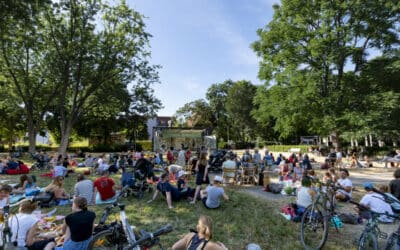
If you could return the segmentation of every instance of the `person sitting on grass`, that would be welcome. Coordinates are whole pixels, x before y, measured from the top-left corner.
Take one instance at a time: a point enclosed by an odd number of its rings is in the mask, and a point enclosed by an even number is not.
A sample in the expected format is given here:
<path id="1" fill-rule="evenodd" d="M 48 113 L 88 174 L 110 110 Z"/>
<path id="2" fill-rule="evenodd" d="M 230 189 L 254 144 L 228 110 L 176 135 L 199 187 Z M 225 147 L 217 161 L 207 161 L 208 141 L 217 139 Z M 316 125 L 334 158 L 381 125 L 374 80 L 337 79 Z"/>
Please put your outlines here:
<path id="1" fill-rule="evenodd" d="M 205 207 L 209 209 L 213 209 L 221 207 L 220 206 L 220 199 L 222 196 L 225 200 L 229 201 L 229 197 L 225 194 L 224 190 L 221 186 L 221 184 L 223 180 L 221 176 L 215 176 L 214 178 L 213 185 L 209 185 L 206 189 L 201 191 L 201 198 Z"/>
<path id="2" fill-rule="evenodd" d="M 210 217 L 204 215 L 200 215 L 196 228 L 196 232 L 191 232 L 187 234 L 181 239 L 172 246 L 172 250 L 182 250 L 193 249 L 216 250 L 225 250 L 229 249 L 222 243 L 220 242 L 216 242 L 210 241 L 213 235 L 213 231 L 212 220 Z"/>
<path id="3" fill-rule="evenodd" d="M 95 199 L 92 204 L 100 204 L 106 202 L 113 202 L 116 197 L 116 190 L 120 188 L 115 185 L 114 179 L 110 178 L 109 179 L 109 174 L 108 170 L 104 170 L 101 172 L 102 176 L 98 178 L 94 181 L 94 192 L 93 199 Z"/>
<path id="4" fill-rule="evenodd" d="M 151 200 L 147 201 L 149 203 L 155 200 L 159 192 L 161 192 L 164 197 L 165 195 L 167 203 L 169 209 L 173 209 L 172 202 L 173 201 L 179 201 L 181 197 L 181 195 L 177 187 L 173 186 L 169 183 L 169 173 L 165 173 L 161 175 L 161 181 L 157 184 L 157 188 Z"/>
<path id="5" fill-rule="evenodd" d="M 396 197 L 398 199 L 400 199 L 400 169 L 396 169 L 396 170 L 393 175 L 395 179 L 391 180 L 389 184 L 389 189 L 390 193 Z"/>
<path id="6" fill-rule="evenodd" d="M 10 194 L 12 191 L 12 187 L 8 185 L 1 185 L 0 188 L 0 214 L 3 214 L 3 208 L 8 205 L 10 204 Z"/>
<path id="7" fill-rule="evenodd" d="M 180 192 L 180 196 L 181 198 L 185 198 L 191 200 L 192 200 L 195 192 L 195 189 L 190 188 L 187 182 L 187 177 L 188 173 L 186 171 L 182 170 L 178 172 L 178 179 L 177 183 L 178 191 Z"/>
<path id="8" fill-rule="evenodd" d="M 25 200 L 20 204 L 19 208 L 19 212 L 14 216 L 9 219 L 9 223 L 11 230 L 12 234 L 11 238 L 12 242 L 16 242 L 16 247 L 27 247 L 28 250 L 47 250 L 54 249 L 55 245 L 54 238 L 45 239 L 37 237 L 39 233 L 39 229 L 38 224 L 39 220 L 36 216 L 32 214 L 37 207 L 37 203 L 30 200 Z"/>
<path id="9" fill-rule="evenodd" d="M 56 165 L 53 168 L 53 178 L 60 176 L 65 177 L 67 175 L 67 171 L 68 171 L 66 167 L 64 167 L 62 162 L 61 161 L 57 161 Z"/>
<path id="10" fill-rule="evenodd" d="M 24 174 L 20 176 L 20 182 L 17 187 L 13 190 L 13 193 L 17 194 L 21 194 L 25 193 L 26 189 L 33 188 L 35 188 L 35 184 L 32 178 L 29 176 L 25 174 Z"/>
<path id="11" fill-rule="evenodd" d="M 360 204 L 374 212 L 381 213 L 384 215 L 379 216 L 378 220 L 381 222 L 386 223 L 391 223 L 395 220 L 391 217 L 384 214 L 393 215 L 393 211 L 391 207 L 387 202 L 386 204 L 384 197 L 380 194 L 374 192 L 373 188 L 373 184 L 369 182 L 367 182 L 363 184 L 364 188 L 367 192 L 368 193 L 364 195 L 360 201 Z M 366 219 L 370 219 L 370 213 L 367 211 L 360 211 L 362 217 Z"/>
<path id="12" fill-rule="evenodd" d="M 53 180 L 45 189 L 46 192 L 50 192 L 54 193 L 54 197 L 57 203 L 57 205 L 65 205 L 70 203 L 70 196 L 65 190 L 63 186 L 64 184 L 64 177 L 60 176 L 57 177 L 53 179 Z"/>
<path id="13" fill-rule="evenodd" d="M 93 232 L 94 222 L 96 215 L 94 212 L 86 210 L 88 205 L 86 198 L 82 197 L 76 197 L 73 202 L 72 207 L 73 213 L 66 216 L 63 226 L 63 232 L 65 236 L 65 240 L 63 246 L 63 250 L 84 250 L 88 249 L 89 242 L 91 241 Z"/>
<path id="14" fill-rule="evenodd" d="M 351 180 L 347 177 L 349 177 L 349 173 L 347 169 L 341 169 L 340 172 L 340 179 L 338 179 L 337 184 L 341 189 L 340 189 L 337 191 L 335 196 L 338 201 L 341 201 L 346 202 L 350 200 L 352 196 L 352 190 L 353 186 Z"/>
<path id="15" fill-rule="evenodd" d="M 92 205 L 94 194 L 93 196 L 94 185 L 92 180 L 87 180 L 83 174 L 78 174 L 77 177 L 77 182 L 74 186 L 74 197 L 85 197 L 89 205 Z"/>
<path id="16" fill-rule="evenodd" d="M 307 207 L 312 204 L 313 198 L 314 196 L 315 198 L 316 192 L 310 187 L 312 186 L 312 182 L 310 178 L 306 176 L 302 177 L 301 186 L 297 191 L 296 208 L 296 215 L 297 215 L 301 216 L 304 212 Z"/>

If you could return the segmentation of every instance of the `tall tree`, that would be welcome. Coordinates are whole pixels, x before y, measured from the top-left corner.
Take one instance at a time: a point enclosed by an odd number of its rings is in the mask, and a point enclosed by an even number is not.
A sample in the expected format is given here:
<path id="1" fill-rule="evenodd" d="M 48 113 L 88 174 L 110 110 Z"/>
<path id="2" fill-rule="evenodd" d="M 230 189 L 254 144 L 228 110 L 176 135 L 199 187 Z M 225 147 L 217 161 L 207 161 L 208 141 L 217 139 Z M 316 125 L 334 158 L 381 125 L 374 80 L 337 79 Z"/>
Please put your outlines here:
<path id="1" fill-rule="evenodd" d="M 375 1 L 330 1 L 326 0 L 318 1 L 282 0 L 280 5 L 274 5 L 274 16 L 272 21 L 263 29 L 258 30 L 259 40 L 252 45 L 254 49 L 262 60 L 260 66 L 259 77 L 264 80 L 269 81 L 273 80 L 285 97 L 281 100 L 283 104 L 289 101 L 294 95 L 286 94 L 300 89 L 299 84 L 306 84 L 305 89 L 307 98 L 316 102 L 305 101 L 314 104 L 315 109 L 311 111 L 315 129 L 318 123 L 319 128 L 323 128 L 322 135 L 326 135 L 332 132 L 339 133 L 348 126 L 348 121 L 345 117 L 350 99 L 346 94 L 352 89 L 352 84 L 349 80 L 358 75 L 367 62 L 367 56 L 371 49 L 388 51 L 399 42 L 399 14 L 397 1 L 392 0 L 386 1 L 381 0 Z M 298 116 L 296 111 L 290 115 L 274 116 L 277 124 L 287 124 L 286 120 L 293 121 Z M 260 108 L 268 104 L 269 100 L 258 98 Z M 307 112 L 302 112 L 303 116 L 308 117 Z M 303 83 L 298 82 L 301 78 Z"/>
<path id="2" fill-rule="evenodd" d="M 193 101 L 186 104 L 184 106 L 177 110 L 175 115 L 178 119 L 182 118 L 184 122 L 188 123 L 190 122 L 192 126 L 197 127 L 213 128 L 216 118 L 209 105 L 204 99 L 200 99 Z"/>
<path id="3" fill-rule="evenodd" d="M 235 83 L 228 91 L 226 106 L 230 124 L 232 125 L 234 132 L 231 137 L 237 140 L 245 141 L 250 138 L 254 136 L 254 132 L 252 128 L 255 122 L 251 114 L 254 106 L 253 101 L 257 88 L 248 81 L 243 80 Z"/>
<path id="4" fill-rule="evenodd" d="M 50 50 L 54 53 L 53 60 L 53 66 L 54 82 L 59 85 L 57 104 L 60 120 L 61 139 L 59 153 L 65 154 L 73 127 L 87 110 L 91 110 L 95 102 L 89 102 L 92 96 L 103 86 L 113 86 L 118 83 L 126 86 L 130 83 L 145 82 L 153 82 L 156 75 L 156 67 L 149 64 L 147 60 L 150 54 L 147 49 L 149 35 L 145 30 L 145 25 L 140 14 L 128 7 L 124 0 L 112 6 L 104 4 L 100 1 L 90 0 L 86 1 L 70 0 L 62 0 L 54 4 L 53 12 L 47 14 L 47 24 L 51 34 L 47 43 L 51 46 Z"/>
<path id="5" fill-rule="evenodd" d="M 43 118 L 54 95 L 56 90 L 50 82 L 45 80 L 49 73 L 48 66 L 50 61 L 44 40 L 47 31 L 42 28 L 43 14 L 48 7 L 50 1 L 36 1 L 23 0 L 19 1 L 2 1 L 0 5 L 1 12 L 0 19 L 0 72 L 6 79 L 5 83 L 10 92 L 16 93 L 15 97 L 19 99 L 25 111 L 29 141 L 29 152 L 35 151 L 36 139 L 36 134 L 40 129 L 43 124 Z"/>
<path id="6" fill-rule="evenodd" d="M 206 98 L 212 111 L 215 115 L 216 120 L 215 123 L 215 132 L 218 138 L 224 138 L 226 141 L 229 140 L 229 133 L 230 125 L 228 121 L 228 114 L 226 108 L 226 103 L 229 89 L 235 84 L 232 80 L 227 80 L 222 83 L 213 84 L 207 89 Z"/>

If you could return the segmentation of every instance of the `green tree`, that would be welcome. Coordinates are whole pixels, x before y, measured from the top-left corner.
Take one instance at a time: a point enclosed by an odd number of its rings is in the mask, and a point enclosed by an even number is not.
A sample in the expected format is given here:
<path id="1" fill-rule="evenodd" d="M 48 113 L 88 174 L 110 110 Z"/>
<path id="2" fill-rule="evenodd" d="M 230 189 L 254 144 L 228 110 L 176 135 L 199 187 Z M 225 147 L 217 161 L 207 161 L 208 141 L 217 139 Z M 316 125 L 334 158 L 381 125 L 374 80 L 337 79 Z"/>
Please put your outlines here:
<path id="1" fill-rule="evenodd" d="M 178 120 L 178 122 L 181 118 L 184 124 L 185 122 L 187 126 L 189 121 L 194 127 L 198 127 L 213 128 L 215 123 L 216 118 L 209 105 L 204 99 L 200 99 L 193 101 L 186 104 L 184 106 L 177 110 L 175 115 Z"/>
<path id="2" fill-rule="evenodd" d="M 47 15 L 46 25 L 51 34 L 47 42 L 53 54 L 52 72 L 54 76 L 54 81 L 58 86 L 57 108 L 60 119 L 60 129 L 61 139 L 59 153 L 65 154 L 71 133 L 74 126 L 86 111 L 91 110 L 97 102 L 89 102 L 101 87 L 108 86 L 110 91 L 122 85 L 126 87 L 129 83 L 135 84 L 143 82 L 154 83 L 157 67 L 150 65 L 147 60 L 150 54 L 146 49 L 148 42 L 149 34 L 145 32 L 145 25 L 140 14 L 128 7 L 124 0 L 112 6 L 104 4 L 100 1 L 62 0 L 54 4 L 52 12 Z"/>
<path id="3" fill-rule="evenodd" d="M 299 123 L 309 131 L 319 132 L 320 135 L 326 135 L 332 132 L 339 134 L 347 129 L 349 125 L 348 112 L 349 104 L 354 96 L 349 96 L 354 85 L 353 81 L 360 73 L 367 61 L 367 56 L 371 49 L 389 51 L 398 41 L 399 15 L 398 2 L 393 0 L 385 1 L 381 0 L 375 1 L 317 1 L 283 0 L 280 5 L 274 5 L 274 16 L 272 21 L 263 29 L 258 30 L 259 40 L 252 44 L 257 54 L 262 60 L 259 73 L 260 79 L 274 82 L 277 86 L 271 92 L 262 90 L 258 93 L 257 104 L 259 109 L 267 109 L 273 117 L 275 121 L 275 129 L 284 136 L 295 133 L 299 129 L 294 123 Z M 270 121 L 260 117 L 259 122 Z M 272 100 L 265 98 L 270 96 Z M 293 103 L 294 98 L 298 101 Z"/>
<path id="4" fill-rule="evenodd" d="M 248 81 L 243 80 L 237 82 L 231 87 L 229 88 L 228 93 L 226 100 L 226 108 L 228 116 L 228 122 L 232 125 L 233 129 L 232 137 L 236 140 L 246 141 L 248 139 L 254 137 L 254 132 L 253 128 L 255 122 L 251 114 L 254 106 L 253 101 L 256 91 L 257 87 L 253 85 Z"/>
<path id="5" fill-rule="evenodd" d="M 213 84 L 207 89 L 206 98 L 208 101 L 213 114 L 215 114 L 215 132 L 218 138 L 222 138 L 226 141 L 230 139 L 229 136 L 229 131 L 231 127 L 228 121 L 228 114 L 226 108 L 226 103 L 228 94 L 228 90 L 235 84 L 232 80 L 227 80 L 222 83 Z"/>
<path id="6" fill-rule="evenodd" d="M 2 1 L 0 5 L 1 12 L 0 19 L 0 73 L 5 79 L 5 86 L 19 101 L 24 110 L 26 117 L 26 127 L 28 132 L 29 142 L 29 152 L 35 151 L 36 139 L 36 133 L 43 127 L 43 119 L 54 96 L 56 89 L 47 79 L 49 72 L 48 65 L 50 62 L 46 43 L 43 41 L 47 31 L 42 27 L 43 15 L 49 5 L 49 1 L 34 1 L 23 0 L 19 1 Z"/>

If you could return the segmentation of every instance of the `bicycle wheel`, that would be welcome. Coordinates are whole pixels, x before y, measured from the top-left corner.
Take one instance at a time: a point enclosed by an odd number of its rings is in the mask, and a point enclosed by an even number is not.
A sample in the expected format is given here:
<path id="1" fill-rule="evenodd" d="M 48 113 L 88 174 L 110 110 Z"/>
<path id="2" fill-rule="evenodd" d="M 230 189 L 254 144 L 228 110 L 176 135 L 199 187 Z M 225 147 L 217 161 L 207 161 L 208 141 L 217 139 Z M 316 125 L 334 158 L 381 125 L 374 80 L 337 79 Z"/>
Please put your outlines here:
<path id="1" fill-rule="evenodd" d="M 124 244 L 119 242 L 117 238 L 117 235 L 111 230 L 105 230 L 98 233 L 96 233 L 93 237 L 93 238 L 89 244 L 88 249 L 91 250 L 122 250 L 124 246 Z"/>
<path id="2" fill-rule="evenodd" d="M 396 233 L 392 233 L 389 237 L 387 241 L 386 245 L 384 249 L 387 250 L 400 250 L 400 248 L 399 235 Z"/>
<path id="3" fill-rule="evenodd" d="M 378 242 L 375 234 L 371 232 L 363 232 L 360 237 L 358 244 L 358 250 L 370 250 L 368 249 L 374 250 L 378 250 Z"/>
<path id="4" fill-rule="evenodd" d="M 324 245 L 326 241 L 328 234 L 328 216 L 324 216 L 323 208 L 318 204 L 314 206 L 309 206 L 304 213 L 301 220 L 300 236 L 302 245 L 306 249 L 321 249 Z"/>

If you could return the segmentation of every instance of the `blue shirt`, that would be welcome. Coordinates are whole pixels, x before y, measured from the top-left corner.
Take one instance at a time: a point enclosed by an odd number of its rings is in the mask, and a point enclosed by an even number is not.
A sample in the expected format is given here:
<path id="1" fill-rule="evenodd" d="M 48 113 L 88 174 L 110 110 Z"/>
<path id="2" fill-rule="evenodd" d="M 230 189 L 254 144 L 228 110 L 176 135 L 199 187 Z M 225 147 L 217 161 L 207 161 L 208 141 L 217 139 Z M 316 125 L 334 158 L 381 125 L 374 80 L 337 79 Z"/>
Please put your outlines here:
<path id="1" fill-rule="evenodd" d="M 180 193 L 177 187 L 172 186 L 169 182 L 159 182 L 157 185 L 157 190 L 159 190 L 165 197 L 167 191 L 171 193 L 171 199 L 175 201 L 179 200 L 180 198 Z"/>

